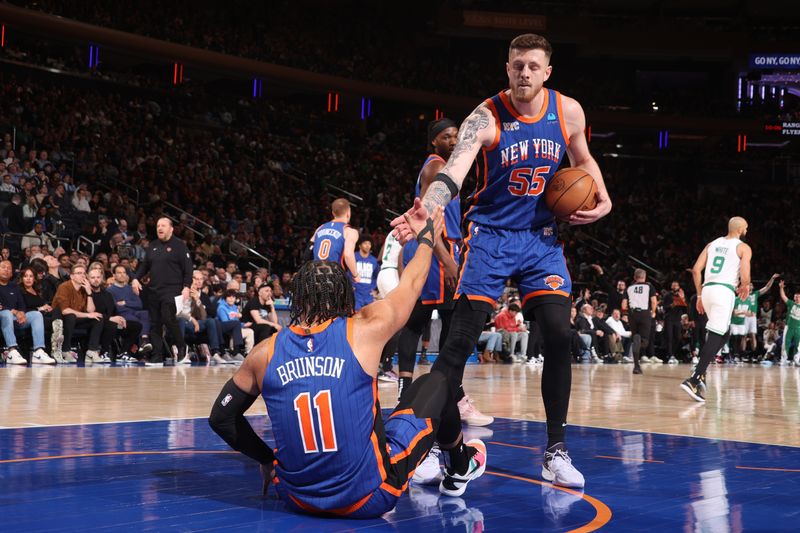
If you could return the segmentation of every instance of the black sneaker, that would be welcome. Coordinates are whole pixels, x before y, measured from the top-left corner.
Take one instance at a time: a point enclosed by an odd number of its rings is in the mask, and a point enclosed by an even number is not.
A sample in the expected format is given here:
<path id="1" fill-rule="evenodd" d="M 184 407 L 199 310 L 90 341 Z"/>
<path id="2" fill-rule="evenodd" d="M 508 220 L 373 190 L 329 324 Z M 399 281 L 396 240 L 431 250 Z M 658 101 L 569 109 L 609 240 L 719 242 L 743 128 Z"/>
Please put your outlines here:
<path id="1" fill-rule="evenodd" d="M 634 366 L 632 373 L 638 375 L 643 374 L 643 373 L 640 366 L 636 365 L 638 366 Z"/>
<path id="2" fill-rule="evenodd" d="M 431 363 L 427 357 L 427 355 L 420 355 L 417 362 L 418 365 L 430 366 L 432 364 Z"/>
<path id="3" fill-rule="evenodd" d="M 701 392 L 699 385 L 699 381 L 694 378 L 690 377 L 682 382 L 680 386 L 688 395 L 698 402 L 704 402 L 706 401 Z"/>
<path id="4" fill-rule="evenodd" d="M 702 389 L 703 393 L 707 391 L 706 379 L 706 375 L 704 372 L 704 374 L 700 376 L 697 378 L 698 384 L 699 389 Z"/>
<path id="5" fill-rule="evenodd" d="M 456 497 L 461 496 L 464 492 L 468 483 L 473 480 L 481 476 L 485 471 L 487 459 L 487 454 L 485 445 L 480 439 L 473 439 L 465 444 L 469 449 L 470 459 L 467 470 L 464 474 L 460 474 L 454 471 L 449 467 L 446 468 L 444 477 L 439 485 L 440 493 L 447 496 Z"/>

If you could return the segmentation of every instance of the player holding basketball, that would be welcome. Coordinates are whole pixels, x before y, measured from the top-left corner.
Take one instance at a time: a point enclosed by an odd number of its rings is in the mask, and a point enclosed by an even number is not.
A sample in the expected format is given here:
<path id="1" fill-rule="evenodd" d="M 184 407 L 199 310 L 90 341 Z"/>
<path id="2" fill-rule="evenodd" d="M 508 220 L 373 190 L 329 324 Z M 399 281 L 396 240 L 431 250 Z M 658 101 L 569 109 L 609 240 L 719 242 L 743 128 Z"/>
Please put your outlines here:
<path id="1" fill-rule="evenodd" d="M 728 223 L 728 232 L 726 236 L 718 238 L 707 245 L 700 254 L 692 270 L 695 288 L 698 295 L 696 307 L 699 313 L 707 315 L 707 337 L 699 355 L 699 361 L 690 377 L 682 382 L 681 388 L 694 399 L 699 402 L 706 402 L 701 390 L 705 388 L 705 374 L 709 364 L 728 339 L 735 298 L 747 300 L 750 290 L 750 263 L 752 255 L 751 247 L 740 240 L 747 234 L 748 225 L 745 219 L 740 217 L 732 217 Z"/>
<path id="2" fill-rule="evenodd" d="M 377 394 L 376 376 L 381 352 L 387 340 L 407 321 L 428 275 L 434 244 L 443 231 L 441 208 L 421 226 L 412 220 L 419 248 L 396 287 L 386 298 L 353 313 L 354 292 L 339 264 L 326 261 L 307 262 L 296 275 L 292 285 L 292 325 L 256 346 L 232 379 L 228 381 L 215 402 L 209 421 L 212 428 L 233 448 L 260 462 L 266 485 L 271 479 L 281 499 L 293 510 L 358 518 L 377 517 L 394 508 L 419 462 L 423 460 L 436 439 L 448 453 L 449 463 L 439 491 L 448 496 L 461 496 L 468 482 L 481 476 L 486 466 L 486 447 L 479 439 L 463 443 L 459 414 L 445 375 L 434 371 L 416 381 L 384 425 Z M 243 415 L 260 393 L 264 398 L 277 444 L 274 453 L 256 434 Z"/>
<path id="3" fill-rule="evenodd" d="M 483 151 L 482 183 L 476 191 L 465 217 L 469 224 L 464 249 L 455 307 L 447 340 L 433 368 L 447 374 L 459 399 L 464 396 L 461 387 L 465 362 L 474 347 L 488 316 L 509 277 L 518 282 L 525 318 L 536 321 L 543 333 L 545 346 L 542 391 L 547 419 L 548 445 L 544 455 L 542 474 L 544 478 L 561 486 L 580 487 L 584 485 L 583 475 L 572 466 L 564 440 L 571 385 L 570 328 L 570 298 L 571 284 L 553 215 L 540 197 L 566 152 L 572 166 L 582 168 L 596 180 L 596 208 L 571 214 L 569 221 L 573 224 L 587 224 L 602 218 L 611 210 L 611 203 L 599 168 L 589 151 L 584 135 L 585 117 L 580 103 L 542 86 L 553 70 L 549 63 L 552 50 L 550 43 L 541 36 L 526 33 L 511 41 L 506 67 L 510 88 L 483 102 L 462 124 L 457 145 L 447 163 L 429 187 L 422 201 L 418 200 L 405 216 L 392 221 L 401 240 L 411 236 L 406 219 L 423 220 L 434 207 L 446 205 L 456 196 L 471 165 L 479 151 Z"/>
<path id="4" fill-rule="evenodd" d="M 338 263 L 347 268 L 352 275 L 353 283 L 360 283 L 355 255 L 355 249 L 359 236 L 358 231 L 350 226 L 351 210 L 349 200 L 342 198 L 337 198 L 332 204 L 332 211 L 333 219 L 318 228 L 310 240 L 310 244 L 313 260 L 325 260 Z"/>

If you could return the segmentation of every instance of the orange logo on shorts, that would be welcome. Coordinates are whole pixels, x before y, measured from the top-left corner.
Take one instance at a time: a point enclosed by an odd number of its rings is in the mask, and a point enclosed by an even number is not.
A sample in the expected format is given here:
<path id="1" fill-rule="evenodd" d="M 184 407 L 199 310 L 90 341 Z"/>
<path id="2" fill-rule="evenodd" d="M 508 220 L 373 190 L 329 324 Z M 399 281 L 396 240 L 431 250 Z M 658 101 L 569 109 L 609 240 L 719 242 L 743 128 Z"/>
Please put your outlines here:
<path id="1" fill-rule="evenodd" d="M 565 281 L 563 277 L 556 275 L 550 275 L 545 278 L 544 283 L 553 290 L 555 290 L 563 286 Z"/>

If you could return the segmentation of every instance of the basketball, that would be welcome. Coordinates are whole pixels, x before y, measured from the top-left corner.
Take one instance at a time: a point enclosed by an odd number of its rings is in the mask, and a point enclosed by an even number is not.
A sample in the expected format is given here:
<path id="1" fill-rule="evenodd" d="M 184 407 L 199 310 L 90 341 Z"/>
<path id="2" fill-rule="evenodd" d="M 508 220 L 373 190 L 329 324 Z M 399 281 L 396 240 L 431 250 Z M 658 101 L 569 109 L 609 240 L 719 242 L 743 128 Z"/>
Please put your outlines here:
<path id="1" fill-rule="evenodd" d="M 575 212 L 581 210 L 589 210 L 594 208 L 596 204 L 596 196 L 597 188 L 593 177 L 584 170 L 579 168 L 566 168 L 557 172 L 550 181 L 545 191 L 545 203 L 558 219 L 565 219 Z"/>

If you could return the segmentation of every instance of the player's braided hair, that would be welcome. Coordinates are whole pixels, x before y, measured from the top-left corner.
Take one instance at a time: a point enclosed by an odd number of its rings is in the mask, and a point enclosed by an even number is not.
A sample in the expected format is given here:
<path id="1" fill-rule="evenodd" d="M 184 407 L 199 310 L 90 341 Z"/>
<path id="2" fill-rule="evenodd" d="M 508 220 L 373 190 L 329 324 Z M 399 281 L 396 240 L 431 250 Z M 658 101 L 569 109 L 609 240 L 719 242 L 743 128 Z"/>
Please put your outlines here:
<path id="1" fill-rule="evenodd" d="M 290 294 L 292 302 L 290 316 L 292 324 L 298 324 L 302 321 L 307 324 L 318 323 L 337 317 L 348 317 L 354 314 L 354 293 L 353 288 L 342 266 L 337 263 L 329 261 L 311 261 L 304 264 L 292 280 Z"/>

